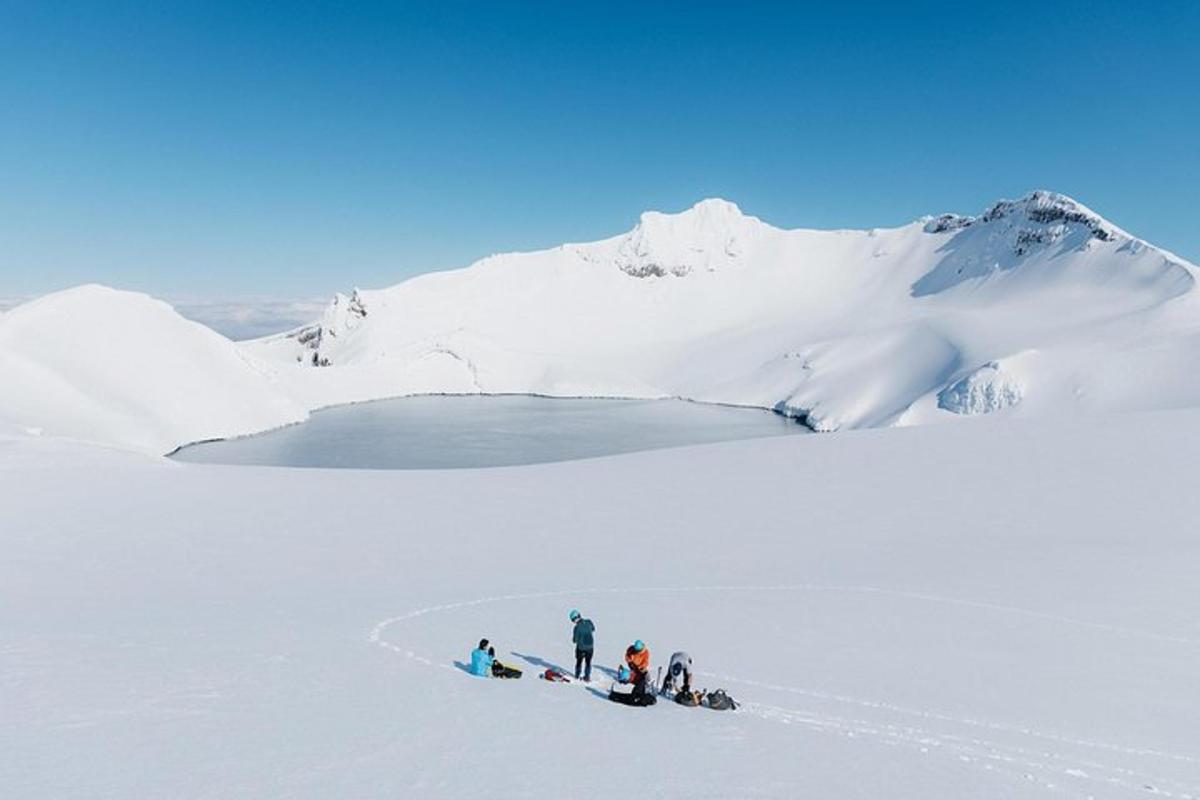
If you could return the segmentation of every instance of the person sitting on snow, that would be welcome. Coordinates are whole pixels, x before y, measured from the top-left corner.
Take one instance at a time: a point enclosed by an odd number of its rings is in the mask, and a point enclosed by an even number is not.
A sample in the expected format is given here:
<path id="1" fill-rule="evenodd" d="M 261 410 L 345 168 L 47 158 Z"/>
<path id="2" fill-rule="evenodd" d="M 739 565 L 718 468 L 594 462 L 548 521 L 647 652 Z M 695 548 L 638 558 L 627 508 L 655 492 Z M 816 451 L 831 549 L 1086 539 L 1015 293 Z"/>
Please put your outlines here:
<path id="1" fill-rule="evenodd" d="M 687 652 L 679 651 L 672 654 L 666 674 L 660 692 L 665 695 L 669 693 L 680 692 L 687 693 L 691 691 L 692 677 L 692 658 Z"/>
<path id="2" fill-rule="evenodd" d="M 625 655 L 625 663 L 628 667 L 630 672 L 630 678 L 628 682 L 632 684 L 634 693 L 638 695 L 645 694 L 650 668 L 650 652 L 642 640 L 638 639 L 627 648 Z"/>
<path id="3" fill-rule="evenodd" d="M 469 671 L 473 675 L 481 677 L 490 677 L 492 674 L 492 669 L 494 661 L 494 657 L 488 653 L 489 641 L 485 638 L 480 640 L 479 645 L 471 654 Z"/>

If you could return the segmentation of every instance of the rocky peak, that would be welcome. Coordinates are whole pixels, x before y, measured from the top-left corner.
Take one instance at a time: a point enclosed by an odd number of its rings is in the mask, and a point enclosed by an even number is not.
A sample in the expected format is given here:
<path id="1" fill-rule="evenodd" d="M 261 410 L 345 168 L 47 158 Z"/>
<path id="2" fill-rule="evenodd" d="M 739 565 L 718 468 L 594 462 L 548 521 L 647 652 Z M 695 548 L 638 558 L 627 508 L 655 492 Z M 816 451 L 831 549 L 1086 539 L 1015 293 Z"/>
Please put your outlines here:
<path id="1" fill-rule="evenodd" d="M 642 278 L 671 276 L 682 277 L 696 271 L 712 271 L 740 258 L 748 241 L 756 235 L 762 224 L 757 218 L 744 214 L 736 204 L 722 199 L 710 198 L 699 202 L 683 212 L 672 214 L 651 211 L 642 214 L 638 224 L 620 243 L 616 257 L 617 267 L 631 276 Z"/>

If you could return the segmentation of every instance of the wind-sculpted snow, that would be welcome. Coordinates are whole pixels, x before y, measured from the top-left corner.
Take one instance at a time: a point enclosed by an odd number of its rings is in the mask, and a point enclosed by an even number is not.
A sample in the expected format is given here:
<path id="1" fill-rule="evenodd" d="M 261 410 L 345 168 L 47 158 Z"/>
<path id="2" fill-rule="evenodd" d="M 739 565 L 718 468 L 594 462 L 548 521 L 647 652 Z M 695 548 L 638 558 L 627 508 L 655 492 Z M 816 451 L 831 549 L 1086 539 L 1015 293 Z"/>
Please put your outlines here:
<path id="1" fill-rule="evenodd" d="M 943 384 L 956 370 L 961 360 L 960 352 L 944 337 L 923 325 L 912 325 L 895 330 L 821 343 L 788 355 L 779 364 L 801 364 L 801 376 L 795 389 L 775 407 L 778 411 L 801 419 L 815 431 L 832 431 L 844 428 L 881 426 L 890 422 L 918 398 Z M 902 371 L 892 367 L 900 359 L 912 366 Z"/>
<path id="2" fill-rule="evenodd" d="M 989 413 L 1013 407 L 1021 401 L 1024 390 L 1022 384 L 1011 375 L 998 362 L 992 362 L 977 369 L 940 392 L 938 396 L 939 407 L 954 413 L 968 415 Z"/>

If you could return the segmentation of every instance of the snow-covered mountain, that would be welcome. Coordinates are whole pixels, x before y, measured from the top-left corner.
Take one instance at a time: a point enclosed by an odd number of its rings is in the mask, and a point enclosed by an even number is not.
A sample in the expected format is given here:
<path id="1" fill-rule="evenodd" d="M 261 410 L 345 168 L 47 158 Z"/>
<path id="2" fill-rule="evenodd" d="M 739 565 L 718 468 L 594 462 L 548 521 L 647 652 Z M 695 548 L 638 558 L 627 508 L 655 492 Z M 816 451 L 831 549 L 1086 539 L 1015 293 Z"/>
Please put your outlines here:
<path id="1" fill-rule="evenodd" d="M 976 218 L 945 214 L 893 229 L 860 231 L 781 230 L 721 200 L 706 200 L 679 214 L 644 213 L 634 229 L 612 239 L 537 252 L 491 256 L 463 270 L 422 276 L 387 289 L 338 295 L 319 322 L 288 334 L 245 344 L 245 351 L 273 364 L 275 375 L 309 407 L 418 392 L 528 392 L 552 395 L 672 396 L 781 409 L 819 430 L 927 422 L 986 412 L 1041 414 L 1083 407 L 1108 410 L 1200 404 L 1200 384 L 1189 367 L 1200 353 L 1195 267 L 1130 235 L 1067 196 L 1039 191 L 1017 201 L 1001 201 Z"/>
<path id="2" fill-rule="evenodd" d="M 163 453 L 189 441 L 254 432 L 296 421 L 318 406 L 418 393 L 533 393 L 558 396 L 678 397 L 779 409 L 820 430 L 934 422 L 988 412 L 1023 416 L 1200 405 L 1200 303 L 1194 266 L 1132 236 L 1067 196 L 1036 191 L 1020 200 L 999 202 L 976 218 L 946 214 L 892 229 L 857 231 L 782 230 L 743 213 L 730 202 L 708 199 L 679 214 L 645 213 L 630 232 L 598 242 L 490 257 L 462 270 L 424 275 L 387 289 L 336 296 L 320 320 L 291 332 L 237 345 L 144 296 L 89 286 L 48 296 L 0 315 L 0 420 L 8 425 Z"/>
<path id="3" fill-rule="evenodd" d="M 200 324 L 183 319 L 169 305 L 148 296 L 90 285 L 53 294 L 25 304 L 0 317 L 0 423 L 0 433 L 38 433 L 162 453 L 190 441 L 226 437 L 301 420 L 308 414 L 228 340 Z"/>

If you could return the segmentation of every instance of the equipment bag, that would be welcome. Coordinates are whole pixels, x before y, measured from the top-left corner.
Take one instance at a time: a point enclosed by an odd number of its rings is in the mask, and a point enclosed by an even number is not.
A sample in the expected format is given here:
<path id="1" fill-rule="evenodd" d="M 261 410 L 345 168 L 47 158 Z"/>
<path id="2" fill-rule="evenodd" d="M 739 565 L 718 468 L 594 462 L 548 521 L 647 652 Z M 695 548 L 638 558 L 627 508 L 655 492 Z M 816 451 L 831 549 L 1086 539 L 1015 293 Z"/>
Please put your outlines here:
<path id="1" fill-rule="evenodd" d="M 701 693 L 692 691 L 686 692 L 681 691 L 676 694 L 674 699 L 676 703 L 689 707 L 697 707 L 700 703 Z"/>
<path id="2" fill-rule="evenodd" d="M 736 710 L 738 705 L 723 689 L 719 689 L 706 694 L 703 700 L 703 705 L 714 710 Z"/>

